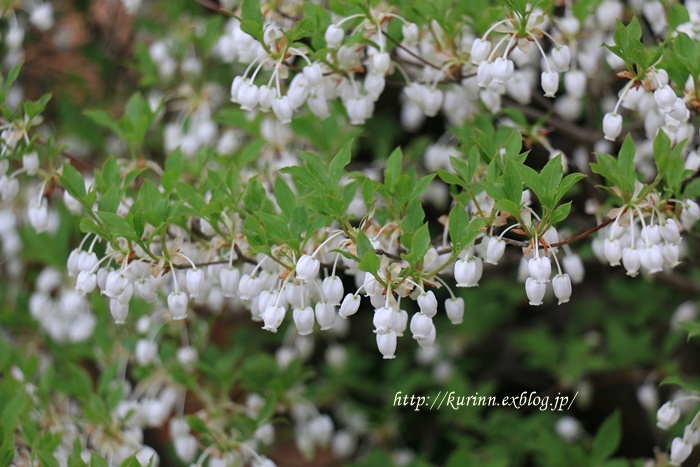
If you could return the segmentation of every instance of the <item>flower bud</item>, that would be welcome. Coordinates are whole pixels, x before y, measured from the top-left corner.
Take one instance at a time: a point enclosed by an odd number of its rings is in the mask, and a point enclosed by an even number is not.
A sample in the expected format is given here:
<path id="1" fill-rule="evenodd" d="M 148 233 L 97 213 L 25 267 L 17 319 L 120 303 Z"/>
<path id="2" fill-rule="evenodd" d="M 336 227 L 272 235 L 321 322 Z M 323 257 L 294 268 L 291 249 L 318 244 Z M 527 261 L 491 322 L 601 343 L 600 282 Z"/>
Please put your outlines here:
<path id="1" fill-rule="evenodd" d="M 577 440 L 581 437 L 583 430 L 579 421 L 574 418 L 569 416 L 565 416 L 558 421 L 555 426 L 555 430 L 558 436 L 562 438 L 565 442 L 573 442 Z"/>
<path id="2" fill-rule="evenodd" d="M 314 311 L 311 307 L 307 306 L 303 308 L 295 308 L 293 311 L 293 319 L 298 331 L 299 335 L 307 335 L 312 333 L 314 324 Z"/>
<path id="3" fill-rule="evenodd" d="M 546 291 L 546 283 L 537 281 L 531 277 L 527 277 L 525 284 L 526 294 L 529 300 L 529 304 L 533 306 L 541 305 Z"/>
<path id="4" fill-rule="evenodd" d="M 558 302 L 559 306 L 560 304 L 569 302 L 572 291 L 572 286 L 570 278 L 567 273 L 555 275 L 552 281 L 552 285 L 555 295 L 559 301 Z"/>
<path id="5" fill-rule="evenodd" d="M 541 77 L 541 84 L 543 89 L 545 93 L 545 97 L 553 98 L 558 90 L 559 84 L 559 74 L 555 71 L 550 70 L 542 72 Z"/>
<path id="6" fill-rule="evenodd" d="M 53 13 L 53 6 L 48 2 L 37 4 L 32 10 L 29 17 L 30 23 L 42 31 L 46 31 L 52 27 L 54 22 Z"/>
<path id="7" fill-rule="evenodd" d="M 266 86 L 260 86 L 259 91 L 259 100 L 258 104 L 261 111 L 268 112 L 272 106 L 277 96 L 277 90 Z"/>
<path id="8" fill-rule="evenodd" d="M 187 295 L 178 291 L 177 292 L 173 291 L 168 295 L 167 302 L 169 310 L 172 316 L 172 320 L 181 320 L 186 318 L 187 316 L 188 300 Z"/>
<path id="9" fill-rule="evenodd" d="M 445 307 L 447 315 L 452 324 L 456 325 L 463 322 L 464 310 L 465 306 L 464 301 L 460 296 L 456 298 L 450 298 L 445 301 Z"/>
<path id="10" fill-rule="evenodd" d="M 679 420 L 681 414 L 679 409 L 672 401 L 667 401 L 658 409 L 657 414 L 657 427 L 663 430 L 667 430 Z"/>
<path id="11" fill-rule="evenodd" d="M 422 313 L 430 318 L 434 317 L 437 312 L 438 305 L 437 300 L 433 291 L 427 291 L 426 293 L 422 293 L 417 297 L 417 302 Z"/>
<path id="12" fill-rule="evenodd" d="M 354 294 L 347 294 L 344 299 L 340 307 L 339 315 L 344 319 L 354 314 L 358 311 L 360 304 L 361 300 L 359 296 Z"/>
<path id="13" fill-rule="evenodd" d="M 397 337 L 395 332 L 391 330 L 385 333 L 377 333 L 376 335 L 377 345 L 379 350 L 382 354 L 384 359 L 391 359 L 395 358 L 395 353 L 397 345 Z"/>
<path id="14" fill-rule="evenodd" d="M 603 125 L 604 137 L 606 140 L 613 141 L 619 136 L 622 130 L 622 116 L 618 114 L 614 113 L 606 113 L 603 120 Z"/>

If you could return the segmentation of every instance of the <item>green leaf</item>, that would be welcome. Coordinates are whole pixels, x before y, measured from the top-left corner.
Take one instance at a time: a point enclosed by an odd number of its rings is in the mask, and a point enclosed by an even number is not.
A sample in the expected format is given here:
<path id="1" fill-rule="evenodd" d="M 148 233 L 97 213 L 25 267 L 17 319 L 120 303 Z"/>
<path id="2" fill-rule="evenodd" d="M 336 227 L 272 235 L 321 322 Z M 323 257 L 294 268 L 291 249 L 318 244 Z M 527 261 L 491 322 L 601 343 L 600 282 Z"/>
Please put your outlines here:
<path id="1" fill-rule="evenodd" d="M 437 168 L 435 171 L 440 178 L 447 184 L 460 186 L 466 189 L 467 187 L 466 183 L 462 181 L 459 177 L 443 169 Z"/>
<path id="2" fill-rule="evenodd" d="M 356 242 L 357 250 L 357 257 L 363 258 L 366 252 L 370 251 L 373 252 L 375 251 L 374 247 L 367 236 L 363 231 L 358 231 Z"/>
<path id="3" fill-rule="evenodd" d="M 626 137 L 618 154 L 618 171 L 620 186 L 621 189 L 625 191 L 630 195 L 634 192 L 634 188 L 636 179 L 636 172 L 634 163 L 634 159 L 636 154 L 636 149 L 632 138 L 629 133 Z"/>
<path id="4" fill-rule="evenodd" d="M 106 192 L 102 194 L 98 203 L 98 210 L 105 212 L 116 213 L 120 203 L 120 198 L 117 186 L 111 186 Z"/>
<path id="5" fill-rule="evenodd" d="M 123 138 L 124 137 L 124 133 L 122 129 L 105 111 L 99 110 L 86 110 L 82 113 L 99 125 L 104 127 L 112 131 L 116 135 Z"/>
<path id="6" fill-rule="evenodd" d="M 495 208 L 503 211 L 513 215 L 516 219 L 520 219 L 520 210 L 519 205 L 510 200 L 506 199 L 501 199 L 495 202 Z"/>
<path id="7" fill-rule="evenodd" d="M 668 376 L 661 381 L 658 385 L 666 385 L 670 384 L 678 386 L 683 389 L 687 391 L 691 391 L 693 392 L 698 391 L 698 387 L 687 382 L 677 376 Z"/>
<path id="8" fill-rule="evenodd" d="M 556 224 L 566 219 L 569 215 L 571 208 L 572 201 L 566 203 L 559 206 L 553 211 L 551 220 L 551 224 Z"/>
<path id="9" fill-rule="evenodd" d="M 539 173 L 527 165 L 521 164 L 513 164 L 519 173 L 526 187 L 530 189 L 538 198 L 542 203 L 542 198 L 547 197 L 547 191 L 542 181 Z"/>
<path id="10" fill-rule="evenodd" d="M 287 219 L 293 219 L 292 215 L 297 206 L 296 196 L 281 176 L 278 176 L 275 181 L 274 186 L 275 200 Z"/>
<path id="11" fill-rule="evenodd" d="M 138 194 L 137 199 L 141 204 L 142 208 L 144 212 L 151 211 L 156 211 L 158 203 L 162 200 L 163 196 L 155 185 L 155 184 L 148 180 L 143 183 L 140 189 Z"/>
<path id="12" fill-rule="evenodd" d="M 343 145 L 343 146 L 332 160 L 330 164 L 330 187 L 333 188 L 337 186 L 342 176 L 344 168 L 350 163 L 352 155 L 352 145 L 353 141 L 352 139 Z"/>
<path id="13" fill-rule="evenodd" d="M 374 251 L 366 251 L 358 265 L 358 269 L 368 273 L 376 274 L 379 269 L 380 265 L 380 259 Z"/>
<path id="14" fill-rule="evenodd" d="M 616 411 L 606 419 L 599 428 L 593 441 L 592 456 L 598 463 L 610 457 L 616 450 L 619 444 L 621 437 L 621 416 L 619 411 Z"/>
<path id="15" fill-rule="evenodd" d="M 394 187 L 402 171 L 402 160 L 403 156 L 400 147 L 397 147 L 391 154 L 387 160 L 384 172 L 384 184 L 390 189 Z"/>
<path id="16" fill-rule="evenodd" d="M 513 166 L 513 162 L 508 162 L 506 165 L 503 176 L 503 181 L 506 194 L 508 199 L 519 205 L 522 197 L 522 181 L 517 170 Z"/>
<path id="17" fill-rule="evenodd" d="M 64 162 L 63 169 L 61 176 L 61 185 L 67 190 L 70 195 L 79 200 L 85 197 L 86 193 L 85 183 L 83 178 L 77 170 L 73 166 L 66 162 Z"/>
<path id="18" fill-rule="evenodd" d="M 463 240 L 465 234 L 469 228 L 469 220 L 464 205 L 458 202 L 454 206 L 450 212 L 448 223 L 448 228 L 453 248 L 453 255 L 455 255 L 462 251 L 467 246 Z"/>
<path id="19" fill-rule="evenodd" d="M 431 241 L 428 223 L 425 223 L 416 231 L 412 238 L 409 251 L 406 257 L 412 265 L 416 266 L 418 263 L 422 262 L 426 254 L 430 247 L 430 241 Z"/>
<path id="20" fill-rule="evenodd" d="M 556 192 L 559 186 L 563 176 L 563 168 L 561 159 L 561 155 L 558 155 L 547 162 L 540 174 L 543 186 L 548 196 L 553 196 Z"/>
<path id="21" fill-rule="evenodd" d="M 558 203 L 568 192 L 576 183 L 586 177 L 583 173 L 573 173 L 566 176 L 561 182 L 554 198 L 554 204 Z"/>

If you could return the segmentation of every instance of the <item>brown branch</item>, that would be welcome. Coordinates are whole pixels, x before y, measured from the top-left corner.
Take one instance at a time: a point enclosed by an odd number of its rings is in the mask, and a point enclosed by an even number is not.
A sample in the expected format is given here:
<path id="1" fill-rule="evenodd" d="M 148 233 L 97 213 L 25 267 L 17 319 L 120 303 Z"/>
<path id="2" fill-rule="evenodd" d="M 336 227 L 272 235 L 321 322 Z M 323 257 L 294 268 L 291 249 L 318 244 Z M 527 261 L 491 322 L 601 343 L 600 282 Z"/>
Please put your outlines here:
<path id="1" fill-rule="evenodd" d="M 556 247 L 572 243 L 576 241 L 586 237 L 594 233 L 608 225 L 614 221 L 614 218 L 610 218 L 604 222 L 576 236 L 566 240 L 562 241 L 549 245 L 551 247 Z"/>
<path id="2" fill-rule="evenodd" d="M 548 125 L 580 142 L 591 145 L 595 143 L 599 140 L 601 135 L 599 131 L 583 129 L 568 121 L 562 118 L 549 118 L 551 112 L 545 112 L 532 106 L 520 105 L 508 99 L 510 105 L 519 111 L 528 118 L 536 120 L 541 120 L 545 119 Z"/>
<path id="3" fill-rule="evenodd" d="M 428 66 L 437 70 L 441 70 L 441 67 L 438 66 L 418 55 L 409 49 L 404 46 L 394 38 L 386 32 L 382 30 L 382 34 L 387 38 L 395 45 L 399 48 L 403 50 L 410 55 L 418 60 L 422 63 Z"/>
<path id="4" fill-rule="evenodd" d="M 195 0 L 197 3 L 217 13 L 222 14 L 228 16 L 230 16 L 231 13 L 229 11 L 222 8 L 215 2 L 211 0 Z"/>

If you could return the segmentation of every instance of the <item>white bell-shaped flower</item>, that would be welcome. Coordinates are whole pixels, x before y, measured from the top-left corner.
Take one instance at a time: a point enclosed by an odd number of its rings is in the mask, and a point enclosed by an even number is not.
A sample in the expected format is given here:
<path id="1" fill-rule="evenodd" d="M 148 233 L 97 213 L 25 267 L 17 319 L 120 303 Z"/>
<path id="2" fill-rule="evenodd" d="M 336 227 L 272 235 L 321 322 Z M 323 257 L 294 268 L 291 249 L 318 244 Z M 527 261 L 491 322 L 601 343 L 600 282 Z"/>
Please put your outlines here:
<path id="1" fill-rule="evenodd" d="M 128 315 L 129 309 L 128 303 L 123 303 L 116 299 L 110 299 L 110 312 L 114 320 L 115 324 L 124 324 Z"/>
<path id="2" fill-rule="evenodd" d="M 306 306 L 302 308 L 295 308 L 293 311 L 293 319 L 298 331 L 299 335 L 307 335 L 312 333 L 315 320 L 314 317 L 314 311 L 310 306 Z"/>
<path id="3" fill-rule="evenodd" d="M 309 255 L 302 255 L 299 259 L 296 265 L 296 276 L 300 281 L 305 282 L 310 281 L 314 279 L 318 273 L 320 268 L 320 262 L 316 259 Z"/>
<path id="4" fill-rule="evenodd" d="M 343 299 L 344 289 L 342 281 L 339 277 L 335 276 L 328 276 L 323 280 L 322 287 L 323 296 L 326 302 L 333 305 L 339 305 L 341 300 Z"/>
<path id="5" fill-rule="evenodd" d="M 435 327 L 432 319 L 424 314 L 422 313 L 417 313 L 413 315 L 410 324 L 410 329 L 414 339 L 418 340 L 422 340 L 427 338 L 430 333 Z"/>
<path id="6" fill-rule="evenodd" d="M 635 247 L 624 247 L 622 253 L 622 263 L 627 272 L 627 275 L 634 277 L 637 275 L 641 265 L 639 250 Z"/>
<path id="7" fill-rule="evenodd" d="M 459 324 L 463 322 L 463 319 L 465 307 L 464 301 L 460 296 L 455 298 L 450 298 L 445 301 L 445 307 L 446 313 L 448 317 L 452 324 Z"/>
<path id="8" fill-rule="evenodd" d="M 499 237 L 490 237 L 488 241 L 486 252 L 486 257 L 484 261 L 487 263 L 496 265 L 503 255 L 505 250 L 506 245 L 504 240 Z"/>
<path id="9" fill-rule="evenodd" d="M 397 336 L 395 332 L 390 329 L 388 332 L 376 334 L 377 345 L 379 350 L 382 354 L 384 359 L 391 359 L 395 358 L 395 353 L 397 345 Z"/>
<path id="10" fill-rule="evenodd" d="M 420 294 L 417 299 L 417 302 L 421 312 L 430 318 L 434 317 L 437 312 L 438 303 L 434 293 L 431 289 L 429 291 Z"/>
<path id="11" fill-rule="evenodd" d="M 157 343 L 149 339 L 138 339 L 135 350 L 135 356 L 136 360 L 139 365 L 147 365 L 154 362 L 158 354 L 158 348 Z"/>
<path id="12" fill-rule="evenodd" d="M 187 295 L 179 291 L 172 291 L 168 296 L 167 300 L 168 308 L 171 314 L 173 320 L 181 320 L 187 318 L 188 299 Z"/>
<path id="13" fill-rule="evenodd" d="M 103 292 L 106 295 L 111 298 L 116 298 L 123 293 L 129 282 L 125 275 L 118 271 L 111 271 L 108 275 L 106 279 L 105 288 Z"/>
<path id="14" fill-rule="evenodd" d="M 541 84 L 543 89 L 545 93 L 545 97 L 555 97 L 559 87 L 559 73 L 552 70 L 542 72 L 541 77 Z"/>
<path id="15" fill-rule="evenodd" d="M 555 275 L 552 281 L 552 285 L 554 293 L 558 300 L 559 305 L 569 302 L 572 291 L 572 286 L 570 278 L 568 274 L 564 273 Z"/>
<path id="16" fill-rule="evenodd" d="M 97 278 L 96 274 L 85 271 L 81 271 L 78 275 L 75 288 L 76 292 L 81 295 L 85 295 L 91 292 L 96 289 L 97 283 Z"/>
<path id="17" fill-rule="evenodd" d="M 198 298 L 205 290 L 206 285 L 205 280 L 204 271 L 200 269 L 195 268 L 191 269 L 188 269 L 186 273 L 186 286 L 188 291 L 191 298 Z"/>
<path id="18" fill-rule="evenodd" d="M 545 283 L 549 281 L 551 274 L 551 263 L 548 257 L 542 256 L 538 256 L 532 258 L 528 260 L 528 268 L 530 276 L 533 280 L 543 283 Z"/>
<path id="19" fill-rule="evenodd" d="M 622 125 L 623 121 L 622 116 L 616 113 L 609 113 L 611 112 L 605 114 L 603 121 L 603 127 L 604 137 L 606 140 L 613 141 L 619 136 L 622 130 Z"/>
<path id="20" fill-rule="evenodd" d="M 679 420 L 681 414 L 680 409 L 676 406 L 677 405 L 669 400 L 658 409 L 657 414 L 657 427 L 663 430 L 667 430 Z"/>
<path id="21" fill-rule="evenodd" d="M 672 440 L 670 455 L 670 465 L 676 466 L 680 466 L 690 455 L 693 449 L 693 445 L 684 438 L 677 437 Z"/>
<path id="22" fill-rule="evenodd" d="M 335 324 L 336 315 L 336 311 L 334 306 L 328 303 L 324 302 L 318 302 L 315 306 L 315 316 L 321 330 L 328 330 L 333 328 Z"/>
<path id="23" fill-rule="evenodd" d="M 337 48 L 342 42 L 344 38 L 345 34 L 343 29 L 331 23 L 326 30 L 324 36 L 326 43 L 329 48 Z"/>
<path id="24" fill-rule="evenodd" d="M 275 305 L 271 304 L 271 305 L 266 306 L 262 314 L 262 318 L 264 322 L 263 329 L 272 332 L 276 333 L 278 328 L 281 324 L 283 320 L 286 313 L 286 309 L 280 305 Z"/>
<path id="25" fill-rule="evenodd" d="M 620 240 L 613 238 L 606 238 L 604 241 L 604 255 L 607 260 L 611 266 L 615 266 L 619 265 L 622 255 L 622 249 Z"/>
<path id="26" fill-rule="evenodd" d="M 546 283 L 544 282 L 537 281 L 531 277 L 527 277 L 525 284 L 526 294 L 529 300 L 529 304 L 533 306 L 537 306 L 541 305 L 546 291 Z"/>
<path id="27" fill-rule="evenodd" d="M 238 291 L 239 284 L 240 280 L 240 273 L 238 269 L 231 267 L 232 268 L 226 267 L 221 270 L 219 275 L 219 279 L 221 287 L 224 297 L 234 297 Z"/>
<path id="28" fill-rule="evenodd" d="M 340 307 L 339 315 L 343 318 L 347 318 L 347 317 L 355 314 L 358 310 L 361 302 L 361 298 L 357 295 L 348 293 L 344 298 Z"/>
<path id="29" fill-rule="evenodd" d="M 454 274 L 457 287 L 473 287 L 477 286 L 483 272 L 483 265 L 481 259 L 477 257 L 471 257 L 465 260 L 456 260 L 454 268 Z"/>

